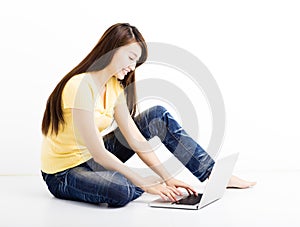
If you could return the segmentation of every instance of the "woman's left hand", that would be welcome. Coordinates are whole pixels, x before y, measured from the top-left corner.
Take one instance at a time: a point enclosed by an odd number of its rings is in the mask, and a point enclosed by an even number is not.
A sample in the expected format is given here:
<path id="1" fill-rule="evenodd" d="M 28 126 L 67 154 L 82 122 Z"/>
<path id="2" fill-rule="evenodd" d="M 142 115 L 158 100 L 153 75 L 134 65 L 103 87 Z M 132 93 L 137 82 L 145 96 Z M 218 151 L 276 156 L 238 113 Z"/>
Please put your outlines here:
<path id="1" fill-rule="evenodd" d="M 165 182 L 167 186 L 171 187 L 174 192 L 175 193 L 182 196 L 182 192 L 177 189 L 178 188 L 182 188 L 186 189 L 189 194 L 192 195 L 190 194 L 198 195 L 197 191 L 189 185 L 181 181 L 174 178 L 172 178 L 166 181 Z"/>

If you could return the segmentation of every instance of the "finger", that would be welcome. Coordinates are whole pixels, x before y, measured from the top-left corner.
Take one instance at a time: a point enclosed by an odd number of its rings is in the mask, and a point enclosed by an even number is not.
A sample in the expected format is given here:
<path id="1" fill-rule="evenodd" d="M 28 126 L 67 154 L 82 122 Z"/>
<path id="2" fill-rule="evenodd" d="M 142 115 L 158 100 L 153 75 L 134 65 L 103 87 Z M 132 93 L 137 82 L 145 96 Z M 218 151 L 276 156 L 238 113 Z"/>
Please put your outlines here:
<path id="1" fill-rule="evenodd" d="M 193 194 L 197 196 L 198 194 L 196 190 L 194 188 L 187 184 L 181 181 L 178 181 L 176 182 L 177 184 L 173 186 L 180 194 L 181 195 L 183 194 L 176 188 L 178 187 L 183 188 L 187 191 L 189 195 L 192 195 Z"/>
<path id="2" fill-rule="evenodd" d="M 177 200 L 176 195 L 171 191 L 166 191 L 165 194 L 172 202 L 176 202 Z"/>
<path id="3" fill-rule="evenodd" d="M 189 195 L 190 196 L 192 194 L 188 188 L 185 188 Z"/>
<path id="4" fill-rule="evenodd" d="M 182 191 L 179 190 L 177 186 L 174 187 L 174 188 L 178 194 L 178 195 L 182 196 L 183 195 Z"/>
<path id="5" fill-rule="evenodd" d="M 171 191 L 170 195 L 172 199 L 173 202 L 177 202 L 177 198 L 175 194 L 172 192 Z"/>
<path id="6" fill-rule="evenodd" d="M 167 199 L 167 198 L 163 193 L 159 193 L 159 194 L 162 199 L 162 200 L 166 201 Z"/>
<path id="7" fill-rule="evenodd" d="M 179 185 L 176 185 L 173 187 L 176 191 L 178 193 L 175 193 L 181 196 L 184 194 L 177 188 L 182 188 L 187 190 L 188 194 L 190 194 L 192 193 L 188 190 L 187 189 L 188 186 L 187 186 L 183 184 Z"/>
<path id="8" fill-rule="evenodd" d="M 182 185 L 177 185 L 177 187 L 180 187 L 184 189 L 188 192 L 189 195 L 193 194 L 193 191 L 189 189 L 191 188 L 189 186 L 185 184 L 180 184 Z"/>
<path id="9" fill-rule="evenodd" d="M 193 194 L 197 196 L 198 194 L 196 190 L 194 188 L 187 184 L 183 183 L 184 184 L 180 185 L 180 187 L 185 188 L 189 194 L 189 195 Z"/>
<path id="10" fill-rule="evenodd" d="M 197 196 L 198 196 L 198 192 L 193 188 L 189 186 L 188 188 L 192 193 L 193 194 Z"/>
<path id="11" fill-rule="evenodd" d="M 173 191 L 176 195 L 181 196 L 182 194 L 183 193 L 174 186 L 172 187 L 173 186 L 168 186 L 169 189 Z"/>
<path id="12" fill-rule="evenodd" d="M 193 195 L 197 196 L 198 195 L 197 191 L 194 190 L 188 187 L 185 188 L 189 195 L 190 196 L 191 195 Z"/>

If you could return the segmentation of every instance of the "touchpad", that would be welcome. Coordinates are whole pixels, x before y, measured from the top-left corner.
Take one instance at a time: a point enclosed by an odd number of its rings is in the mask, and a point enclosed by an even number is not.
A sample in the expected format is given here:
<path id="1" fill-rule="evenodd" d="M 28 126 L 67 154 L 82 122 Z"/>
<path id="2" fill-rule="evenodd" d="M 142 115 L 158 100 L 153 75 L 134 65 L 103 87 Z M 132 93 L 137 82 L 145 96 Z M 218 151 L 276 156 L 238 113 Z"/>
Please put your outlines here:
<path id="1" fill-rule="evenodd" d="M 173 203 L 177 204 L 190 205 L 194 205 L 200 202 L 201 198 L 202 198 L 202 194 L 199 194 L 198 192 L 198 196 L 193 195 L 195 194 L 191 195 L 190 195 L 181 199 L 176 202 Z"/>

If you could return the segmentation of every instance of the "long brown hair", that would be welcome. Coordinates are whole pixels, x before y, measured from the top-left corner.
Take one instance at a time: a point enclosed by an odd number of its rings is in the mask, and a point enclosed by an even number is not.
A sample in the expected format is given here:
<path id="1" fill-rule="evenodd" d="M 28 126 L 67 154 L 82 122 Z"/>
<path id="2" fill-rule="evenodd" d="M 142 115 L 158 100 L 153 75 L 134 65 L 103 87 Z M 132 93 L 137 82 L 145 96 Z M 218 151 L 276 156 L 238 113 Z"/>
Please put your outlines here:
<path id="1" fill-rule="evenodd" d="M 51 134 L 54 132 L 57 136 L 59 129 L 59 124 L 65 124 L 62 107 L 62 93 L 66 84 L 72 77 L 85 72 L 101 70 L 109 64 L 117 48 L 131 43 L 136 42 L 141 46 L 142 52 L 141 56 L 135 67 L 137 67 L 144 63 L 147 58 L 147 46 L 143 37 L 137 28 L 127 23 L 117 23 L 106 30 L 96 45 L 92 50 L 78 65 L 62 78 L 62 79 L 57 85 L 49 97 L 47 101 L 42 123 L 42 134 L 47 135 L 50 129 Z M 127 97 L 127 103 L 131 116 L 134 117 L 136 112 L 136 97 L 135 76 L 135 70 L 126 75 L 124 79 L 120 81 L 124 88 L 128 86 L 128 88 L 124 90 Z M 102 61 L 99 61 L 100 57 Z M 129 87 L 128 85 L 132 83 Z"/>

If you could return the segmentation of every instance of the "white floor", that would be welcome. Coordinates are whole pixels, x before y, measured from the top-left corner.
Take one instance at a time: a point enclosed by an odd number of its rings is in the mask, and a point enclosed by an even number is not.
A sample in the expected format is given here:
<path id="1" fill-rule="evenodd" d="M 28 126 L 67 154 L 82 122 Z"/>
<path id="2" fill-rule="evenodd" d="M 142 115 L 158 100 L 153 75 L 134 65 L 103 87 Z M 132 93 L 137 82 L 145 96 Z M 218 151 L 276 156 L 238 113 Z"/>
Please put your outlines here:
<path id="1" fill-rule="evenodd" d="M 174 227 L 191 225 L 196 226 L 240 226 L 286 226 L 293 227 L 300 226 L 300 195 L 300 185 L 299 181 L 300 177 L 300 171 L 269 171 L 257 172 L 241 172 L 235 174 L 248 179 L 255 179 L 259 183 L 253 188 L 244 190 L 232 189 L 227 189 L 223 198 L 212 204 L 200 210 L 193 211 L 189 210 L 182 210 L 155 208 L 148 207 L 147 203 L 157 196 L 145 194 L 137 200 L 132 202 L 123 208 L 114 209 L 77 202 L 60 200 L 53 197 L 49 194 L 43 181 L 40 176 L 0 176 L 0 183 L 1 189 L 0 199 L 1 203 L 0 208 L 1 215 L 0 226 L 7 227 L 14 226 L 31 227 L 36 226 L 40 227 L 47 226 L 51 227 L 62 226 L 79 227 L 96 226 L 128 226 L 132 227 L 137 226 L 141 227 L 168 226 Z M 198 189 L 203 188 L 203 184 L 198 184 L 188 173 L 184 172 L 177 177 L 181 179 L 190 180 Z"/>

